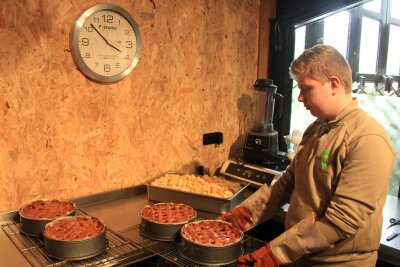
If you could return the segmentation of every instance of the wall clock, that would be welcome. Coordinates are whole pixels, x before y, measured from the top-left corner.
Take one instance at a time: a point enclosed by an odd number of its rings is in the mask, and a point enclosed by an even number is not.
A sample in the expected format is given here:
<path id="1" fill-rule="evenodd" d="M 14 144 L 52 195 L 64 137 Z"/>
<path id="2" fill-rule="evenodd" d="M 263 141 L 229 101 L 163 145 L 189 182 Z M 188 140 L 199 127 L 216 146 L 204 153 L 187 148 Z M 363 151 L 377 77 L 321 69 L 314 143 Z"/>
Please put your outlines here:
<path id="1" fill-rule="evenodd" d="M 82 13 L 71 30 L 70 39 L 70 46 L 75 63 L 81 72 L 93 81 L 104 83 L 110 83 L 118 81 L 124 78 L 133 70 L 137 63 L 141 52 L 141 38 L 138 26 L 136 22 L 126 10 L 119 6 L 111 4 L 98 4 L 88 9 Z"/>

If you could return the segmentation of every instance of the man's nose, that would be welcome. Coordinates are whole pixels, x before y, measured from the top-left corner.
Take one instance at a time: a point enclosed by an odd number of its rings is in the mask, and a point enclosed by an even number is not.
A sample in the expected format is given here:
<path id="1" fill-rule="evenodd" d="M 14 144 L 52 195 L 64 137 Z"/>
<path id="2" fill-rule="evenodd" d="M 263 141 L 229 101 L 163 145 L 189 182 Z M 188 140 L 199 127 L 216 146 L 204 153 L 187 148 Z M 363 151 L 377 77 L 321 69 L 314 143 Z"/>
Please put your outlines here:
<path id="1" fill-rule="evenodd" d="M 304 98 L 302 94 L 300 92 L 297 99 L 299 102 L 304 102 Z"/>

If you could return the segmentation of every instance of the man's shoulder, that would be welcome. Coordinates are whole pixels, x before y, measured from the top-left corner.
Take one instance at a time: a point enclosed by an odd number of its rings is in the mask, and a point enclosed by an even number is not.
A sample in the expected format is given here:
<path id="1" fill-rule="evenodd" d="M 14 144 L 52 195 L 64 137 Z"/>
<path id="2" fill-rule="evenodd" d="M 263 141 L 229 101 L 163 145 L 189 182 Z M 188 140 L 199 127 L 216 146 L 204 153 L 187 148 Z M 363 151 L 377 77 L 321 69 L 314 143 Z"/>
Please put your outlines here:
<path id="1" fill-rule="evenodd" d="M 365 111 L 361 109 L 357 109 L 352 112 L 351 116 L 346 117 L 343 121 L 343 125 L 346 129 L 349 140 L 355 140 L 363 137 L 370 136 L 374 136 L 378 138 L 383 138 L 389 143 L 391 143 L 390 139 L 385 129 L 380 122 Z"/>
<path id="2" fill-rule="evenodd" d="M 369 134 L 376 134 L 383 133 L 387 134 L 383 126 L 373 117 L 365 111 L 359 108 L 354 110 L 349 114 L 350 115 L 343 118 L 343 123 L 351 132 L 355 132 Z"/>

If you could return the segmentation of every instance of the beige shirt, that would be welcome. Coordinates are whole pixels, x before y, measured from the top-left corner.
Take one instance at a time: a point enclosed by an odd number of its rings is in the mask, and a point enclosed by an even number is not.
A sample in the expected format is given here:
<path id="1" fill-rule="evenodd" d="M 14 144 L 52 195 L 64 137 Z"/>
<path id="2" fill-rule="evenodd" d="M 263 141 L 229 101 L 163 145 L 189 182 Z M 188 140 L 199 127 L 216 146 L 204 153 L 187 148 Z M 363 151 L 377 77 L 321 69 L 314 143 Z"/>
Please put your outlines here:
<path id="1" fill-rule="evenodd" d="M 314 122 L 305 132 L 297 153 L 291 164 L 282 176 L 272 188 L 266 204 L 260 206 L 260 201 L 254 198 L 243 205 L 250 207 L 257 217 L 254 221 L 258 223 L 263 219 L 268 218 L 285 202 L 290 203 L 285 223 L 286 229 L 290 228 L 313 212 L 317 214 L 318 218 L 317 226 L 319 230 L 333 247 L 307 255 L 316 264 L 342 262 L 340 266 L 346 266 L 343 261 L 361 260 L 369 254 L 375 254 L 370 258 L 376 261 L 376 251 L 379 247 L 382 227 L 382 211 L 386 198 L 391 171 L 395 160 L 395 150 L 384 129 L 379 123 L 365 112 L 358 108 L 358 102 L 355 98 L 339 115 L 335 120 L 327 122 Z M 363 266 L 375 266 L 373 262 Z M 255 211 L 258 206 L 258 212 Z"/>

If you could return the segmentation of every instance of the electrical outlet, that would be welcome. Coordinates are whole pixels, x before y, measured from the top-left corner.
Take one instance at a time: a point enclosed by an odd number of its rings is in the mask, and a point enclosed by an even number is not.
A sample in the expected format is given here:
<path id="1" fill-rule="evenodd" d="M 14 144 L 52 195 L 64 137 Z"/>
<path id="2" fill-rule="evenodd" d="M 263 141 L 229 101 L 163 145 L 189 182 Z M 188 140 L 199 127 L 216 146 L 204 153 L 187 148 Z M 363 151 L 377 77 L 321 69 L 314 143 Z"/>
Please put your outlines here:
<path id="1" fill-rule="evenodd" d="M 214 132 L 212 133 L 207 133 L 203 134 L 203 145 L 214 144 L 218 145 L 223 143 L 223 136 L 222 132 Z"/>

